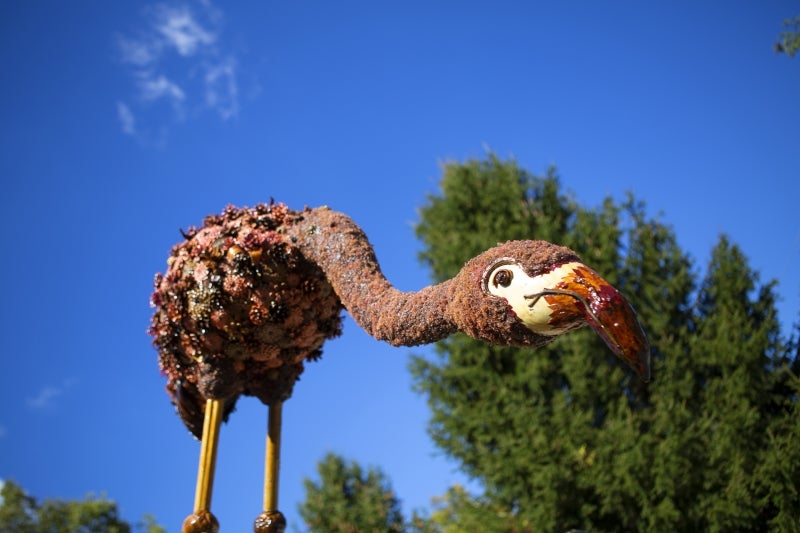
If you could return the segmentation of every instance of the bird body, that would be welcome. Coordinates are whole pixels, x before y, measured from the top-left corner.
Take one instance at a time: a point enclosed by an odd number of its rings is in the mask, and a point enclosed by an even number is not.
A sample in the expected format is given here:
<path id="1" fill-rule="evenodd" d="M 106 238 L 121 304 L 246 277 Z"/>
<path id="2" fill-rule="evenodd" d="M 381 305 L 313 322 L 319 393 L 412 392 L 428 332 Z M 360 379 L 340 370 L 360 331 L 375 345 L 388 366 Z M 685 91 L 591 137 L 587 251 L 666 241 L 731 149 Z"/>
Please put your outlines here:
<path id="1" fill-rule="evenodd" d="M 165 274 L 157 274 L 151 304 L 155 309 L 150 329 L 159 353 L 159 364 L 167 379 L 167 390 L 184 423 L 195 436 L 206 441 L 208 401 L 226 418 L 240 395 L 253 395 L 273 409 L 289 398 L 306 361 L 319 359 L 324 341 L 341 334 L 342 310 L 346 309 L 359 326 L 375 338 L 400 347 L 436 342 L 458 331 L 492 344 L 539 348 L 566 331 L 589 324 L 605 341 L 609 347 L 647 382 L 650 375 L 648 343 L 633 309 L 618 291 L 582 262 L 572 250 L 543 241 L 511 241 L 499 244 L 468 261 L 454 278 L 415 292 L 400 292 L 385 278 L 366 235 L 348 216 L 325 207 L 293 211 L 283 204 L 271 202 L 250 208 L 227 207 L 220 215 L 207 216 L 201 228 L 190 228 L 172 249 Z M 210 506 L 210 490 L 197 507 Z M 184 531 L 198 531 L 196 524 Z"/>
<path id="2" fill-rule="evenodd" d="M 159 350 L 160 367 L 167 377 L 167 390 L 181 417 L 194 435 L 200 439 L 205 399 L 224 399 L 226 417 L 239 395 L 253 395 L 267 405 L 290 398 L 294 382 L 303 370 L 304 361 L 319 358 L 325 340 L 341 333 L 341 302 L 317 265 L 308 261 L 289 241 L 284 231 L 298 215 L 280 204 L 240 209 L 229 207 L 220 215 L 206 217 L 201 229 L 192 228 L 185 233 L 186 239 L 173 247 L 166 274 L 156 276 L 152 303 L 156 309 L 150 331 Z"/>
<path id="3" fill-rule="evenodd" d="M 371 335 L 398 347 L 432 343 L 458 331 L 493 344 L 539 347 L 566 331 L 592 322 L 588 297 L 597 300 L 598 291 L 579 300 L 570 294 L 540 294 L 544 290 L 556 289 L 566 276 L 580 270 L 603 281 L 569 249 L 541 241 L 511 241 L 500 244 L 469 261 L 455 278 L 414 292 L 400 292 L 384 277 L 367 236 L 348 216 L 325 207 L 294 212 L 282 204 L 269 203 L 249 208 L 228 207 L 221 215 L 207 216 L 201 228 L 189 228 L 183 241 L 173 247 L 165 275 L 156 275 L 152 304 L 156 309 L 150 330 L 159 351 L 161 369 L 168 377 L 167 389 L 187 427 L 199 438 L 202 425 L 202 403 L 208 398 L 225 399 L 227 416 L 240 394 L 256 396 L 265 404 L 287 400 L 306 360 L 314 360 L 321 356 L 324 341 L 340 334 L 343 307 Z M 626 359 L 643 376 L 646 340 Z M 539 324 L 527 323 L 522 318 L 543 313 Z M 499 275 L 512 276 L 507 288 L 498 283 Z M 525 277 L 529 282 L 518 287 L 514 282 Z M 638 323 L 625 326 L 640 329 Z"/>

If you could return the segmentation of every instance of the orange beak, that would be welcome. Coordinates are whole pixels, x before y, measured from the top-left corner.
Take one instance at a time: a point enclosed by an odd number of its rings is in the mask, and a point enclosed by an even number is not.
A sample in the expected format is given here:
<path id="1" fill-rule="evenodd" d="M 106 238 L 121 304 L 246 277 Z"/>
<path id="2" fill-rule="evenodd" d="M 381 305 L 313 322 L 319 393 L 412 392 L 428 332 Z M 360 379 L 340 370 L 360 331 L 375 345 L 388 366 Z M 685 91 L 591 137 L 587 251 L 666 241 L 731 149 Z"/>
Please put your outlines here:
<path id="1" fill-rule="evenodd" d="M 549 322 L 550 327 L 557 329 L 561 327 L 569 328 L 569 324 L 574 321 L 576 315 L 582 315 L 587 323 L 592 327 L 614 353 L 634 370 L 644 382 L 648 382 L 651 376 L 650 357 L 650 348 L 645 334 L 630 303 L 610 284 L 593 270 L 580 263 L 573 263 L 574 267 L 554 286 L 535 296 L 544 298 L 552 311 Z"/>

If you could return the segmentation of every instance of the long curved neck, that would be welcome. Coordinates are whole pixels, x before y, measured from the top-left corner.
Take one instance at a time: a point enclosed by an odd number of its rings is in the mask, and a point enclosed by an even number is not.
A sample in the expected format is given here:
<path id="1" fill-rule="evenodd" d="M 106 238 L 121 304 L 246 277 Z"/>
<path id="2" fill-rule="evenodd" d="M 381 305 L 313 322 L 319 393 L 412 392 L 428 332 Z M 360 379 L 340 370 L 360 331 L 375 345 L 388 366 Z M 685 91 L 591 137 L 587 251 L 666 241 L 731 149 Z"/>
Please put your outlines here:
<path id="1" fill-rule="evenodd" d="M 458 329 L 448 313 L 448 305 L 452 298 L 452 280 L 425 288 L 418 292 L 402 292 L 394 288 L 382 273 L 372 247 L 363 231 L 346 215 L 324 207 L 304 210 L 285 230 L 292 244 L 309 260 L 317 264 L 325 274 L 344 306 L 359 325 L 374 337 L 396 346 L 410 346 L 429 343 L 445 338 Z"/>

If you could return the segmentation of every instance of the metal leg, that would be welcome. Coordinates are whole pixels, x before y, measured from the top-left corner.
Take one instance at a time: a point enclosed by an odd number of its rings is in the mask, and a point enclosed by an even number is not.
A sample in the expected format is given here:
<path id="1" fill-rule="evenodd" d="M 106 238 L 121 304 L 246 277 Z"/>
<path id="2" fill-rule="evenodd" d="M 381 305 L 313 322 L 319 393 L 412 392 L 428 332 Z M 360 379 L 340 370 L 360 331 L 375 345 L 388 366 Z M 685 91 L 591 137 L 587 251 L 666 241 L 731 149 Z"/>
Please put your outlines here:
<path id="1" fill-rule="evenodd" d="M 222 419 L 222 400 L 210 399 L 206 402 L 196 489 L 195 495 L 194 512 L 184 520 L 181 533 L 217 533 L 219 529 L 218 521 L 210 511 L 219 432 Z"/>
<path id="2" fill-rule="evenodd" d="M 254 533 L 284 533 L 286 526 L 285 516 L 278 510 L 278 494 L 282 414 L 282 403 L 278 402 L 269 406 L 268 427 L 266 446 L 264 492 L 263 506 L 264 510 L 255 520 Z"/>

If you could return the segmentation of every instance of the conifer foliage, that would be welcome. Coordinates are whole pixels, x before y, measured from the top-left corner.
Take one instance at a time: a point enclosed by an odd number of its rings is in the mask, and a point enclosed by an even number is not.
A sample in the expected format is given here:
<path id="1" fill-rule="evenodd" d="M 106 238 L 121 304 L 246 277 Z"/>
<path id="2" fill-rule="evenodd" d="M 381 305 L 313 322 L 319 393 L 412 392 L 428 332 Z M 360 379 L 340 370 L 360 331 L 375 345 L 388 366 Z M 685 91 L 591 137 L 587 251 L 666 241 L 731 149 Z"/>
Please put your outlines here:
<path id="1" fill-rule="evenodd" d="M 782 337 L 775 309 L 775 282 L 761 283 L 740 248 L 721 235 L 704 275 L 698 277 L 670 227 L 646 215 L 644 205 L 631 196 L 619 204 L 608 198 L 598 209 L 582 207 L 563 191 L 554 168 L 541 178 L 491 154 L 485 159 L 445 165 L 440 193 L 429 197 L 416 232 L 425 245 L 420 257 L 437 281 L 453 276 L 468 258 L 502 240 L 539 238 L 568 246 L 630 298 L 649 336 L 655 360 L 654 382 L 646 386 L 629 373 L 590 330 L 571 333 L 538 351 L 488 346 L 458 334 L 437 344 L 437 358 L 414 357 L 411 367 L 417 390 L 427 396 L 432 412 L 429 432 L 437 445 L 486 489 L 478 496 L 454 489 L 432 515 L 443 531 L 473 530 L 478 522 L 495 531 L 683 531 L 800 530 L 800 437 L 797 408 L 797 349 Z"/>
<path id="2" fill-rule="evenodd" d="M 319 481 L 308 479 L 304 480 L 306 499 L 299 507 L 299 512 L 309 530 L 315 533 L 399 533 L 403 531 L 403 518 L 401 513 L 399 500 L 394 496 L 389 483 L 382 472 L 375 468 L 370 468 L 365 472 L 357 462 L 349 462 L 336 454 L 328 454 L 318 465 Z"/>

